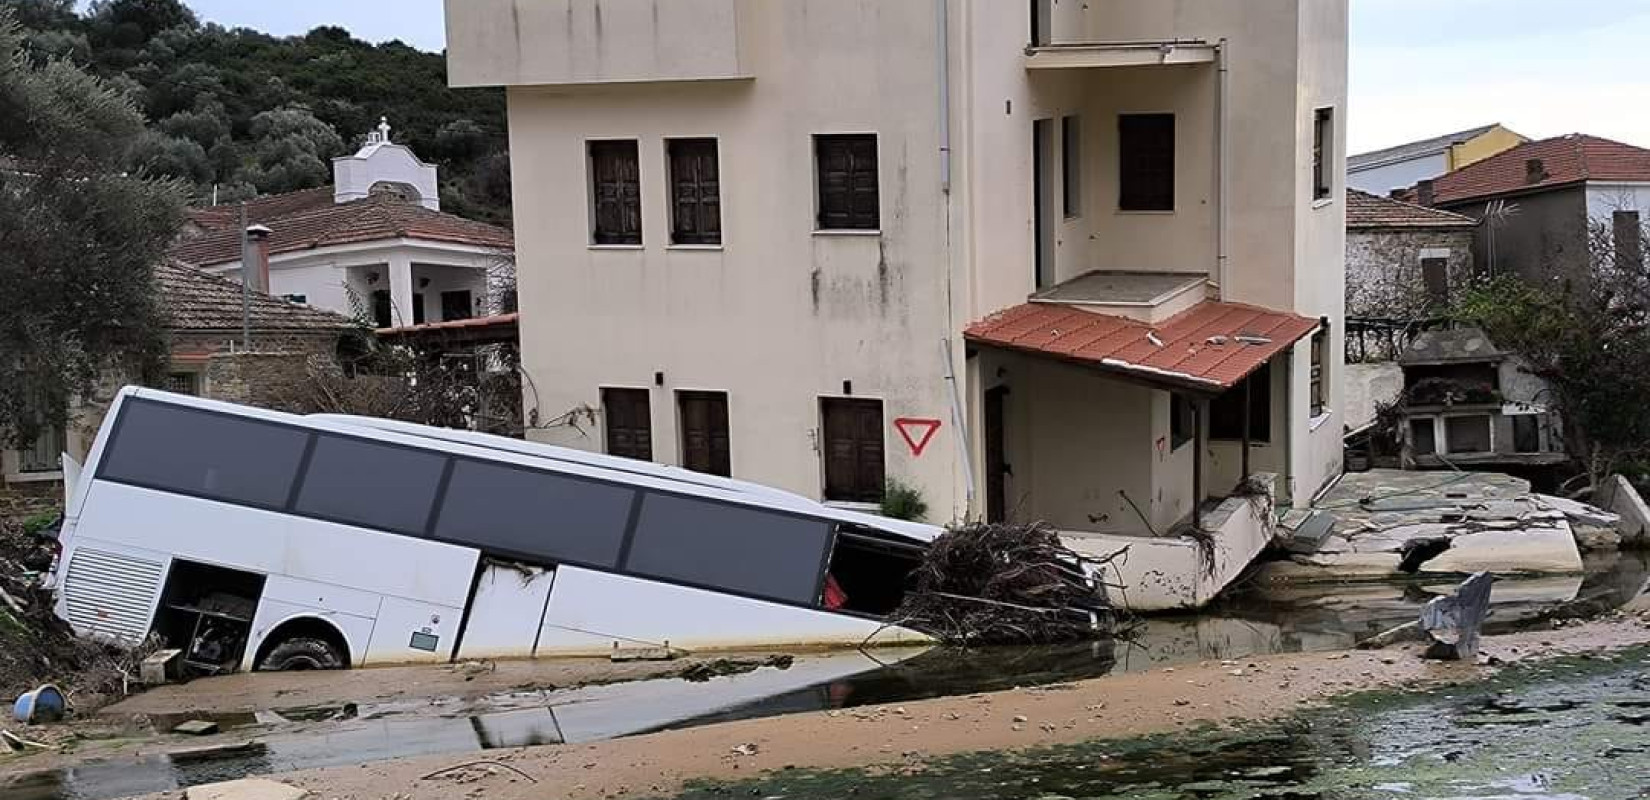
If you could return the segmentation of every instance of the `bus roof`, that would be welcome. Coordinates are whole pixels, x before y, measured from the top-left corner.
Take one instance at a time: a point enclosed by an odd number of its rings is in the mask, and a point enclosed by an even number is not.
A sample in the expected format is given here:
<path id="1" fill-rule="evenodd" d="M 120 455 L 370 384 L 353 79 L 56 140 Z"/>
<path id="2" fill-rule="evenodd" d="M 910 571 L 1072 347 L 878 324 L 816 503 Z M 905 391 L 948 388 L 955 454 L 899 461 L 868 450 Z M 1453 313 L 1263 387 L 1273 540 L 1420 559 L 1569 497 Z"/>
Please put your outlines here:
<path id="1" fill-rule="evenodd" d="M 108 419 L 113 420 L 125 399 L 134 398 L 266 420 L 305 428 L 394 442 L 421 449 L 433 450 L 676 493 L 708 497 L 744 505 L 754 505 L 874 529 L 916 541 L 930 542 L 940 534 L 940 528 L 830 506 L 793 493 L 745 481 L 701 474 L 679 468 L 468 431 L 441 428 L 391 420 L 345 415 L 322 414 L 305 416 L 145 388 L 127 387 L 117 394 Z"/>

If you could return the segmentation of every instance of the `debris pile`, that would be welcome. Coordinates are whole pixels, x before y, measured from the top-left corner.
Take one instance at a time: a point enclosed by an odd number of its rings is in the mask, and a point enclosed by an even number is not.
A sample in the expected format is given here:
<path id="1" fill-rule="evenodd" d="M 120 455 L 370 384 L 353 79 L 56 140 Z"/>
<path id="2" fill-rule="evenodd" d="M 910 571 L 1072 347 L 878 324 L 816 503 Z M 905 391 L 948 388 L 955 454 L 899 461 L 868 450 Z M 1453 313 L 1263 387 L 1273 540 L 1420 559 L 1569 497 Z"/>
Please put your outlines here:
<path id="1" fill-rule="evenodd" d="M 1066 546 L 1056 531 L 1038 522 L 1030 525 L 976 524 L 950 529 L 932 542 L 921 565 L 912 574 L 914 586 L 892 618 L 899 624 L 933 635 L 945 643 L 962 645 L 1037 644 L 1111 637 L 1119 627 L 1121 611 L 1111 605 L 1094 569 L 1123 553 L 1096 560 L 1081 555 Z"/>
<path id="2" fill-rule="evenodd" d="M 127 693 L 136 681 L 137 665 L 153 648 L 148 646 L 125 650 L 76 637 L 66 622 L 54 614 L 52 593 L 42 586 L 42 579 L 54 559 L 55 545 L 51 538 L 26 531 L 22 525 L 0 517 L 0 698 L 8 701 L 44 683 L 54 683 L 65 688 L 82 711 L 104 699 L 115 699 Z"/>

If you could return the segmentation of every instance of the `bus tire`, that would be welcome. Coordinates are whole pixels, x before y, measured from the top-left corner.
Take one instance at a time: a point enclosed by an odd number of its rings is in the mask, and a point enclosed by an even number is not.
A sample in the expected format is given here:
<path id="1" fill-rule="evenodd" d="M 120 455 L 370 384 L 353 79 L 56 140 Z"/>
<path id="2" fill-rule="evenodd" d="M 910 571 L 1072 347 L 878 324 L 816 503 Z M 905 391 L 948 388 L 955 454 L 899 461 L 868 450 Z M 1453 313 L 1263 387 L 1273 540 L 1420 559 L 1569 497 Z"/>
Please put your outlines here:
<path id="1" fill-rule="evenodd" d="M 309 637 L 296 637 L 281 642 L 272 648 L 258 666 L 259 671 L 287 671 L 343 669 L 346 664 L 345 657 L 335 645 L 322 639 Z"/>

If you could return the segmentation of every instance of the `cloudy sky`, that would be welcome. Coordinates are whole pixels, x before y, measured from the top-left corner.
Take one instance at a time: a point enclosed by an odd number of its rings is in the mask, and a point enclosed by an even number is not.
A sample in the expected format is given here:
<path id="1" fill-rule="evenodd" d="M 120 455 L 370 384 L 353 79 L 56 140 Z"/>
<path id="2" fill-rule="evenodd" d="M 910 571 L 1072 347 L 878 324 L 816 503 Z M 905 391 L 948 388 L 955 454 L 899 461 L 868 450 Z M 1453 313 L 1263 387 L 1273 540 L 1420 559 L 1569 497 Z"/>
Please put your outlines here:
<path id="1" fill-rule="evenodd" d="M 1650 146 L 1650 80 L 1645 77 L 1650 45 L 1650 0 L 1352 0 L 1350 149 L 1357 152 L 1499 121 L 1528 136 L 1543 137 L 1580 131 Z M 279 34 L 296 34 L 322 24 L 339 25 L 370 41 L 398 39 L 427 50 L 443 48 L 442 0 L 282 0 L 273 3 L 244 0 L 187 0 L 203 18 L 231 26 L 248 26 Z"/>

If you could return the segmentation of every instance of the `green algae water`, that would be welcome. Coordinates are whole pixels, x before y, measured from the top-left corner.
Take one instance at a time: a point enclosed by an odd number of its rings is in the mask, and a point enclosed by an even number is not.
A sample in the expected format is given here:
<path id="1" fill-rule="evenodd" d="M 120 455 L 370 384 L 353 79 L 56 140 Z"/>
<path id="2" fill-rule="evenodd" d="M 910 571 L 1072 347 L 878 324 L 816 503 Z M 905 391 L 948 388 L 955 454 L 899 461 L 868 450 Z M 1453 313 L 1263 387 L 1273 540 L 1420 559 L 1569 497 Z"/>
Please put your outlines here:
<path id="1" fill-rule="evenodd" d="M 1606 658 L 1570 659 L 1509 671 L 1488 683 L 1409 695 L 1365 694 L 1281 721 L 1139 739 L 957 756 L 889 769 L 814 772 L 791 769 L 749 782 L 692 784 L 679 800 L 730 798 L 898 800 L 1054 800 L 1058 798 L 1124 798 L 1194 800 L 1269 798 L 1342 798 L 1518 800 L 1620 800 L 1650 797 L 1650 650 L 1641 649 Z"/>

